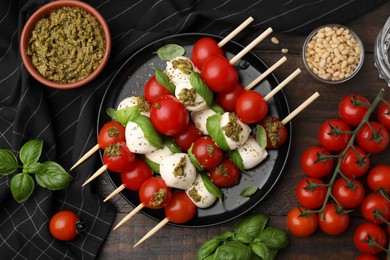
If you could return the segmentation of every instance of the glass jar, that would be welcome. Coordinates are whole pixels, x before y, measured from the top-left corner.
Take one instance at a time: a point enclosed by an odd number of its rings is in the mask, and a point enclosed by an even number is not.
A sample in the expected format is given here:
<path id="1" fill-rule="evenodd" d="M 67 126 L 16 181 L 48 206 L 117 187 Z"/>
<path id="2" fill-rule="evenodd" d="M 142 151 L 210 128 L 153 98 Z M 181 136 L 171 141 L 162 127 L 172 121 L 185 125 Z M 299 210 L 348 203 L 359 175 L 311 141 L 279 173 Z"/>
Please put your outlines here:
<path id="1" fill-rule="evenodd" d="M 374 58 L 375 64 L 374 64 L 377 68 L 379 72 L 379 77 L 387 82 L 387 83 L 390 88 L 390 56 L 389 58 L 390 52 L 390 17 L 389 17 L 384 26 L 379 33 L 375 42 L 374 49 Z"/>

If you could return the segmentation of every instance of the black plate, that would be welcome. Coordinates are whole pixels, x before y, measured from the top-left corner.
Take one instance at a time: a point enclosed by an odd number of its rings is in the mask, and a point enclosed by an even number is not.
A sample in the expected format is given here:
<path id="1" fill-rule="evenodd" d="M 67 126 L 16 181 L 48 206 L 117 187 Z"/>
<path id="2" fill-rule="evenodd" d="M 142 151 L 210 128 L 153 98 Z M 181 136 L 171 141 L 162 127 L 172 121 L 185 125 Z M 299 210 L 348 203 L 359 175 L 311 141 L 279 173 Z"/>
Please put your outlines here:
<path id="1" fill-rule="evenodd" d="M 287 128 L 289 135 L 287 142 L 279 149 L 269 150 L 269 157 L 257 167 L 248 171 L 248 175 L 242 175 L 239 185 L 223 190 L 225 197 L 223 203 L 216 202 L 213 206 L 206 209 L 198 209 L 197 216 L 187 223 L 179 225 L 170 223 L 171 225 L 185 227 L 202 227 L 220 224 L 234 219 L 248 211 L 258 204 L 272 189 L 281 175 L 286 163 L 289 153 L 291 141 L 291 124 L 287 123 Z M 141 49 L 125 62 L 114 76 L 105 94 L 100 107 L 98 117 L 98 131 L 104 123 L 110 120 L 105 111 L 108 107 L 116 108 L 120 101 L 129 96 L 138 96 L 143 95 L 143 87 L 145 83 L 154 73 L 152 65 L 164 71 L 165 63 L 157 55 L 153 54 L 158 48 L 170 43 L 175 43 L 183 46 L 186 50 L 185 56 L 191 57 L 192 47 L 197 40 L 206 36 L 214 38 L 218 42 L 221 38 L 213 35 L 197 34 L 182 34 L 164 38 L 150 44 Z M 239 81 L 246 86 L 268 68 L 257 56 L 250 52 L 235 64 L 239 74 Z M 289 114 L 288 104 L 284 94 L 280 91 L 268 101 L 269 109 L 268 113 L 282 119 Z M 279 81 L 271 74 L 254 89 L 264 96 L 277 86 Z M 223 47 L 226 54 L 229 59 L 243 49 L 241 45 L 231 41 Z M 122 196 L 133 206 L 139 205 L 138 193 L 127 190 L 121 192 Z M 165 218 L 164 211 L 144 208 L 142 212 L 146 215 L 159 221 Z M 261 188 L 249 198 L 240 196 L 242 189 L 253 184 Z M 116 188 L 121 185 L 120 174 L 110 173 L 109 177 Z"/>

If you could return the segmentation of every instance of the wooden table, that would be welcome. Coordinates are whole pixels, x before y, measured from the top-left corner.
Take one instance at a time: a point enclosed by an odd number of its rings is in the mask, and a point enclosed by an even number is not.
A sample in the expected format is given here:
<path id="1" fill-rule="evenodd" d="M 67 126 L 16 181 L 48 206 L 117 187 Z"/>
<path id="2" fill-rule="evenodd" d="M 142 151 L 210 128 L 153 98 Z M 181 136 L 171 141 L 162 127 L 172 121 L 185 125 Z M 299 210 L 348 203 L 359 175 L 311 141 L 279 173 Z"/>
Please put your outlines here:
<path id="1" fill-rule="evenodd" d="M 366 54 L 364 64 L 360 72 L 351 80 L 346 83 L 338 85 L 329 85 L 320 83 L 313 79 L 305 69 L 302 60 L 301 48 L 305 39 L 305 35 L 272 34 L 280 39 L 280 45 L 273 45 L 268 38 L 253 51 L 270 66 L 283 56 L 280 49 L 288 48 L 287 63 L 276 70 L 275 75 L 281 81 L 297 68 L 301 68 L 303 72 L 284 89 L 291 111 L 317 90 L 321 95 L 310 107 L 299 114 L 293 121 L 291 153 L 286 167 L 281 178 L 272 191 L 253 211 L 263 213 L 271 216 L 269 224 L 286 230 L 286 216 L 290 209 L 298 205 L 295 195 L 295 186 L 305 176 L 299 165 L 299 157 L 307 147 L 318 144 L 317 137 L 317 131 L 319 127 L 326 119 L 338 117 L 337 108 L 339 101 L 348 94 L 362 94 L 372 101 L 382 87 L 386 90 L 385 98 L 390 99 L 390 89 L 384 81 L 378 78 L 378 73 L 374 65 L 373 48 L 376 37 L 390 14 L 390 1 L 380 7 L 348 24 L 363 40 Z M 167 226 L 135 250 L 132 246 L 158 222 L 138 213 L 134 218 L 119 229 L 110 233 L 99 255 L 99 259 L 194 259 L 197 251 L 202 243 L 214 236 L 228 230 L 232 230 L 242 218 L 237 219 L 218 226 L 206 228 L 182 228 Z M 277 259 L 351 259 L 359 254 L 353 243 L 353 233 L 356 228 L 363 220 L 356 212 L 352 217 L 351 224 L 346 232 L 338 236 L 329 236 L 318 230 L 311 236 L 307 238 L 297 238 L 289 233 L 290 245 L 279 252 Z M 117 196 L 112 200 L 116 207 L 117 213 L 115 224 L 133 209 L 121 196 Z M 98 193 L 105 197 L 115 188 L 104 174 L 98 181 Z M 383 162 L 389 164 L 390 148 L 383 153 L 371 157 L 372 166 Z M 246 44 L 259 34 L 254 34 L 252 38 L 245 39 L 241 44 Z"/>

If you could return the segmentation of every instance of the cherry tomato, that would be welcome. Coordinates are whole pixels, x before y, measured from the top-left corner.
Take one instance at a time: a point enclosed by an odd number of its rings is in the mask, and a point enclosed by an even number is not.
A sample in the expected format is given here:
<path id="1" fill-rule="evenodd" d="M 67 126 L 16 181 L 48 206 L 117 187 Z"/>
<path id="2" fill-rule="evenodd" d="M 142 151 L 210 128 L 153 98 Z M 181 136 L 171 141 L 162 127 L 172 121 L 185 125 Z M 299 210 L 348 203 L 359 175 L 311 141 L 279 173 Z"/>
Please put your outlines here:
<path id="1" fill-rule="evenodd" d="M 267 136 L 267 146 L 266 148 L 270 149 L 274 149 L 280 147 L 287 139 L 288 135 L 286 127 L 280 121 L 277 117 L 272 116 L 268 116 L 259 122 L 259 124 L 265 129 Z"/>
<path id="2" fill-rule="evenodd" d="M 325 207 L 322 217 L 321 213 L 318 214 L 318 220 L 319 226 L 323 232 L 324 231 L 326 234 L 333 235 L 338 235 L 344 232 L 348 227 L 350 222 L 350 218 L 348 213 L 346 212 L 341 208 L 337 208 L 337 205 L 336 205 L 332 203 L 328 203 Z"/>
<path id="3" fill-rule="evenodd" d="M 201 69 L 208 59 L 214 56 L 224 56 L 224 54 L 223 50 L 219 47 L 217 42 L 213 39 L 208 37 L 204 37 L 197 41 L 194 45 L 192 51 L 192 60 L 196 67 L 200 68 Z"/>
<path id="4" fill-rule="evenodd" d="M 390 129 L 390 109 L 388 103 L 389 105 L 390 104 L 390 100 L 386 100 L 387 104 L 383 103 L 379 105 L 377 113 L 377 117 L 378 121 L 382 123 L 387 129 Z"/>
<path id="5" fill-rule="evenodd" d="M 388 194 L 390 194 L 390 166 L 386 165 L 377 165 L 370 170 L 367 176 L 367 183 L 371 190 L 376 191 L 380 189 L 382 189 Z"/>
<path id="6" fill-rule="evenodd" d="M 170 95 L 164 95 L 156 99 L 151 108 L 150 114 L 150 118 L 153 125 L 157 131 L 165 135 L 172 136 L 177 135 L 184 131 L 188 124 L 189 120 L 189 115 L 184 105 L 178 100 L 174 97 Z"/>
<path id="7" fill-rule="evenodd" d="M 195 205 L 187 195 L 185 192 L 176 192 L 178 193 L 174 193 L 171 200 L 164 209 L 165 211 L 166 216 L 169 220 L 169 221 L 174 223 L 179 224 L 187 222 L 193 218 L 196 214 L 197 209 Z"/>
<path id="8" fill-rule="evenodd" d="M 362 176 L 368 171 L 370 164 L 370 160 L 368 156 L 360 147 L 355 146 L 349 148 L 341 162 L 340 169 L 343 174 L 348 177 L 355 178 Z"/>
<path id="9" fill-rule="evenodd" d="M 170 201 L 172 196 L 172 192 L 170 188 L 166 184 L 163 179 L 156 177 L 152 177 L 143 182 L 139 190 L 139 197 L 141 202 L 145 207 L 155 209 L 159 209 L 165 207 Z"/>
<path id="10" fill-rule="evenodd" d="M 310 209 L 315 209 L 321 207 L 324 203 L 327 191 L 327 187 L 325 186 L 321 186 L 313 187 L 313 186 L 325 184 L 322 180 L 309 177 L 308 178 L 302 179 L 298 184 L 296 188 L 296 196 L 300 204 L 304 207 Z"/>
<path id="11" fill-rule="evenodd" d="M 369 153 L 378 153 L 384 151 L 388 147 L 389 143 L 389 139 L 390 137 L 388 129 L 380 123 L 375 121 L 371 121 L 363 125 L 357 135 L 356 140 L 359 146 L 364 150 Z"/>
<path id="12" fill-rule="evenodd" d="M 387 221 L 390 219 L 390 202 L 385 199 L 380 193 L 373 193 L 366 196 L 361 204 L 361 213 L 366 220 L 372 223 L 378 224 L 382 224 L 383 222 L 380 218 L 375 215 L 378 214 Z"/>
<path id="13" fill-rule="evenodd" d="M 322 124 L 319 129 L 318 134 L 318 138 L 321 146 L 330 151 L 335 152 L 343 150 L 347 145 L 351 138 L 351 134 L 346 132 L 350 132 L 351 130 L 349 126 L 341 120 L 337 119 L 329 119 Z M 342 133 L 339 132 L 342 131 Z"/>
<path id="14" fill-rule="evenodd" d="M 225 156 L 222 160 L 221 164 L 219 165 L 215 168 L 210 170 L 210 177 L 216 186 L 223 188 L 224 187 L 228 187 L 232 186 L 237 183 L 240 177 L 241 173 L 237 166 L 231 161 L 226 157 Z"/>
<path id="15" fill-rule="evenodd" d="M 353 260 L 379 260 L 379 258 L 373 255 L 369 254 L 362 254 L 364 255 L 360 255 L 354 258 L 356 259 Z"/>
<path id="16" fill-rule="evenodd" d="M 79 220 L 78 216 L 73 212 L 66 210 L 57 212 L 55 215 L 53 215 L 49 222 L 49 230 L 52 236 L 57 239 L 63 241 L 68 241 L 73 239 L 80 233 L 82 229 L 82 225 Z"/>
<path id="17" fill-rule="evenodd" d="M 291 209 L 287 216 L 287 226 L 289 231 L 294 235 L 298 237 L 305 237 L 310 235 L 316 231 L 318 224 L 317 214 L 313 213 L 309 214 L 310 215 L 301 216 L 301 212 L 303 212 L 304 208 L 296 208 L 298 207 Z"/>
<path id="18" fill-rule="evenodd" d="M 152 76 L 152 77 L 148 79 L 144 88 L 144 95 L 146 100 L 153 104 L 156 99 L 161 96 L 166 95 L 171 95 L 171 92 L 165 87 L 158 82 L 155 75 Z"/>
<path id="19" fill-rule="evenodd" d="M 339 104 L 338 111 L 338 113 L 341 119 L 346 123 L 352 126 L 358 126 L 364 117 L 369 108 L 370 104 L 369 100 L 363 96 L 354 94 L 352 94 L 343 98 Z"/>
<path id="20" fill-rule="evenodd" d="M 221 92 L 217 93 L 217 95 L 216 99 L 218 103 L 226 112 L 234 112 L 236 109 L 236 103 L 239 96 L 245 92 L 244 88 L 241 84 L 237 82 L 234 87 L 234 89 L 230 92 Z"/>
<path id="21" fill-rule="evenodd" d="M 368 240 L 375 240 L 375 242 L 379 245 L 384 248 L 386 245 L 386 234 L 381 227 L 375 224 L 371 223 L 363 223 L 355 230 L 354 235 L 354 243 L 357 249 L 364 253 L 371 254 L 378 254 L 382 249 L 374 245 L 369 245 Z"/>
<path id="22" fill-rule="evenodd" d="M 98 137 L 98 144 L 101 149 L 105 149 L 109 144 L 114 143 L 125 141 L 125 129 L 121 124 L 116 121 L 111 121 L 106 123 L 105 123 L 99 132 Z"/>
<path id="23" fill-rule="evenodd" d="M 339 203 L 346 209 L 351 209 L 356 207 L 360 205 L 364 198 L 365 194 L 365 189 L 362 183 L 355 179 L 351 179 L 347 182 L 344 178 L 338 178 L 334 183 L 332 190 L 332 194 Z"/>
<path id="24" fill-rule="evenodd" d="M 334 159 L 327 156 L 331 156 L 331 153 L 327 150 L 319 146 L 313 146 L 306 149 L 301 156 L 300 163 L 301 167 L 306 174 L 307 175 L 314 178 L 322 178 L 328 175 L 332 170 L 334 166 Z"/>
<path id="25" fill-rule="evenodd" d="M 222 161 L 223 157 L 223 153 L 221 149 L 217 146 L 211 137 L 207 136 L 199 138 L 195 141 L 192 150 L 192 152 L 199 162 L 203 169 L 209 170 L 214 168 L 218 166 Z"/>
<path id="26" fill-rule="evenodd" d="M 266 115 L 268 111 L 268 105 L 260 93 L 250 90 L 241 94 L 238 98 L 236 104 L 236 110 L 238 118 L 244 123 L 248 124 L 260 122 Z"/>
<path id="27" fill-rule="evenodd" d="M 130 167 L 134 162 L 135 158 L 135 154 L 129 150 L 125 142 L 122 142 L 118 143 L 113 143 L 106 147 L 103 154 L 103 161 L 104 163 L 110 171 L 116 172 L 120 172 L 126 168 Z"/>
<path id="28" fill-rule="evenodd" d="M 135 160 L 133 164 L 128 168 L 124 169 L 121 173 L 121 180 L 124 186 L 128 189 L 134 191 L 139 191 L 140 188 L 144 181 L 145 181 L 153 176 L 153 172 L 149 166 L 142 160 L 137 158 L 135 158 Z"/>
<path id="29" fill-rule="evenodd" d="M 184 131 L 177 135 L 172 136 L 172 138 L 182 151 L 187 152 L 187 151 L 194 142 L 201 137 L 202 137 L 202 134 L 192 121 L 189 121 L 189 122 L 187 126 Z"/>
<path id="30" fill-rule="evenodd" d="M 225 57 L 219 56 L 213 56 L 206 61 L 202 68 L 201 73 L 201 77 L 213 92 L 229 92 L 233 91 L 234 87 L 238 80 L 238 74 L 236 70 L 229 62 Z"/>

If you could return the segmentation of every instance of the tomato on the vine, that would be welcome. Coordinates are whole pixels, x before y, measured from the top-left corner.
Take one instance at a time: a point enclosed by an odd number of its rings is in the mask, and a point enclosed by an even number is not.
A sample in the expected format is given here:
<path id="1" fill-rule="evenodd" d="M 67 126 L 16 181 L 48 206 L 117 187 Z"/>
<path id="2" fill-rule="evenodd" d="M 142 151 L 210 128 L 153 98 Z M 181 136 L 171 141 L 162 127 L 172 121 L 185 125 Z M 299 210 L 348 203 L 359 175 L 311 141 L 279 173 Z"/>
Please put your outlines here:
<path id="1" fill-rule="evenodd" d="M 63 241 L 68 241 L 73 239 L 81 232 L 83 228 L 81 223 L 77 215 L 70 211 L 66 210 L 62 210 L 53 215 L 49 222 L 49 230 L 52 236 L 57 239 Z"/>
<path id="2" fill-rule="evenodd" d="M 375 224 L 371 223 L 363 223 L 355 230 L 354 235 L 354 243 L 357 249 L 364 253 L 371 254 L 377 254 L 383 250 L 381 248 L 374 245 L 371 245 L 370 241 L 374 241 L 383 248 L 386 246 L 386 234 L 383 229 L 379 226 Z"/>
<path id="3" fill-rule="evenodd" d="M 370 166 L 370 160 L 368 156 L 365 151 L 363 151 L 360 147 L 356 146 L 352 147 L 350 147 L 347 151 L 343 159 L 342 160 L 340 167 L 341 172 L 346 176 L 351 178 L 355 178 L 363 176 L 368 170 Z"/>
<path id="4" fill-rule="evenodd" d="M 179 224 L 187 222 L 193 218 L 196 214 L 197 209 L 195 205 L 187 195 L 185 192 L 176 192 L 178 193 L 174 193 L 172 197 L 170 202 L 168 203 L 164 209 L 166 216 L 169 220 L 169 221 L 174 223 Z"/>
<path id="5" fill-rule="evenodd" d="M 218 103 L 226 112 L 234 112 L 236 109 L 236 104 L 238 97 L 246 91 L 244 87 L 238 82 L 235 85 L 233 90 L 229 92 L 221 92 L 217 93 L 216 99 Z"/>
<path id="6" fill-rule="evenodd" d="M 326 149 L 319 146 L 313 146 L 306 149 L 301 156 L 300 161 L 300 165 L 304 172 L 309 176 L 315 178 L 322 178 L 328 175 L 332 170 L 334 166 L 334 160 L 331 156 L 331 153 Z"/>
<path id="7" fill-rule="evenodd" d="M 156 177 L 152 177 L 144 181 L 139 190 L 139 198 L 141 202 L 145 207 L 155 209 L 159 209 L 165 207 L 170 201 L 172 196 L 172 192 L 170 188 L 166 184 L 163 179 Z"/>
<path id="8" fill-rule="evenodd" d="M 385 190 L 383 191 L 390 195 L 390 166 L 386 165 L 377 165 L 370 170 L 367 176 L 367 183 L 371 190 L 376 191 L 380 189 Z"/>
<path id="9" fill-rule="evenodd" d="M 313 213 L 311 213 L 307 215 L 301 215 L 305 208 L 300 208 L 294 207 L 296 208 L 291 209 L 287 216 L 287 227 L 289 231 L 293 234 L 298 237 L 305 237 L 310 235 L 315 232 L 318 226 L 318 223 L 317 214 Z"/>
<path id="10" fill-rule="evenodd" d="M 382 218 L 386 221 L 390 220 L 390 202 L 379 193 L 373 193 L 366 196 L 361 204 L 361 208 L 360 209 L 361 213 L 366 220 L 372 223 L 378 224 L 382 224 L 383 222 L 381 218 Z"/>
<path id="11" fill-rule="evenodd" d="M 364 117 L 368 110 L 370 105 L 370 103 L 368 99 L 361 95 L 354 94 L 350 94 L 343 98 L 339 104 L 338 111 L 340 117 L 343 121 L 352 126 L 358 126 Z"/>
<path id="12" fill-rule="evenodd" d="M 369 153 L 378 153 L 384 151 L 388 147 L 390 140 L 390 135 L 388 130 L 385 126 L 378 122 L 374 121 L 370 121 L 362 126 L 356 137 L 356 140 L 359 146 L 364 150 Z"/>
<path id="13" fill-rule="evenodd" d="M 116 172 L 120 172 L 126 168 L 132 166 L 130 165 L 134 163 L 135 158 L 135 154 L 134 153 L 130 151 L 125 142 L 122 142 L 118 143 L 113 143 L 106 147 L 103 154 L 103 161 L 104 163 L 110 171 Z"/>
<path id="14" fill-rule="evenodd" d="M 196 158 L 199 162 L 203 169 L 210 170 L 216 167 L 222 162 L 223 156 L 223 151 L 217 146 L 212 138 L 208 136 L 204 136 L 196 140 L 192 148 L 192 152 Z"/>
<path id="15" fill-rule="evenodd" d="M 201 69 L 208 59 L 214 56 L 224 56 L 224 54 L 223 50 L 219 47 L 217 42 L 213 39 L 209 37 L 203 37 L 194 44 L 192 51 L 192 60 L 194 64 L 197 68 Z"/>
<path id="16" fill-rule="evenodd" d="M 242 122 L 247 124 L 256 123 L 260 121 L 265 117 L 268 112 L 268 104 L 263 98 L 261 94 L 257 92 L 252 90 L 248 90 L 239 96 L 236 102 L 236 112 L 238 117 Z"/>
<path id="17" fill-rule="evenodd" d="M 105 149 L 106 147 L 112 143 L 116 143 L 120 142 L 125 141 L 125 129 L 119 122 L 115 121 L 111 121 L 106 123 L 105 123 L 100 130 L 98 136 L 98 144 L 101 149 Z"/>
<path id="18" fill-rule="evenodd" d="M 171 92 L 165 87 L 158 82 L 155 75 L 152 76 L 152 77 L 148 79 L 144 88 L 144 95 L 146 100 L 153 104 L 158 97 L 165 95 L 171 95 Z"/>
<path id="19" fill-rule="evenodd" d="M 377 119 L 388 129 L 390 129 L 390 100 L 386 100 L 387 104 L 385 103 L 380 104 L 378 108 L 377 115 Z"/>
<path id="20" fill-rule="evenodd" d="M 351 138 L 350 127 L 346 123 L 341 120 L 337 119 L 329 119 L 323 123 L 320 127 L 318 131 L 318 138 L 321 146 L 330 151 L 335 152 L 343 150 L 347 145 Z"/>
<path id="21" fill-rule="evenodd" d="M 153 176 L 153 172 L 149 166 L 142 160 L 137 158 L 135 158 L 135 160 L 133 164 L 129 167 L 124 169 L 121 173 L 121 180 L 123 185 L 128 189 L 134 191 L 138 191 L 143 183 L 145 181 Z"/>
<path id="22" fill-rule="evenodd" d="M 332 194 L 339 203 L 346 209 L 352 209 L 360 205 L 364 198 L 365 194 L 365 189 L 362 183 L 355 179 L 349 179 L 348 182 L 343 178 L 338 178 L 334 183 L 332 189 Z"/>
<path id="23" fill-rule="evenodd" d="M 259 122 L 259 126 L 260 125 L 265 129 L 267 137 L 267 144 L 266 148 L 271 149 L 277 148 L 281 146 L 286 141 L 288 137 L 288 133 L 286 128 L 284 124 L 276 117 L 272 116 L 266 116 L 264 119 Z"/>
<path id="24" fill-rule="evenodd" d="M 304 207 L 310 209 L 314 209 L 318 208 L 322 206 L 325 200 L 327 191 L 327 187 L 322 185 L 326 184 L 321 179 L 317 179 L 308 177 L 301 180 L 296 187 L 296 196 L 300 204 Z"/>
<path id="25" fill-rule="evenodd" d="M 237 166 L 228 158 L 224 157 L 219 165 L 209 171 L 210 177 L 214 184 L 219 187 L 223 188 L 224 187 L 228 187 L 232 186 L 237 183 L 240 177 L 241 173 Z"/>
<path id="26" fill-rule="evenodd" d="M 318 216 L 318 220 L 319 226 L 323 232 L 324 231 L 326 234 L 333 235 L 337 235 L 343 233 L 348 227 L 350 222 L 350 218 L 348 213 L 343 210 L 342 208 L 338 208 L 338 206 L 332 203 L 328 203 L 325 207 L 323 214 L 319 213 Z"/>

